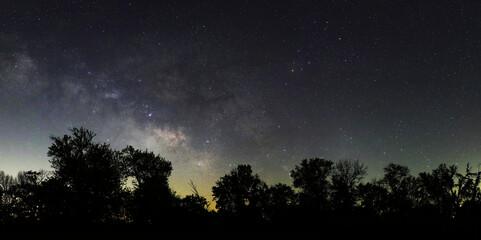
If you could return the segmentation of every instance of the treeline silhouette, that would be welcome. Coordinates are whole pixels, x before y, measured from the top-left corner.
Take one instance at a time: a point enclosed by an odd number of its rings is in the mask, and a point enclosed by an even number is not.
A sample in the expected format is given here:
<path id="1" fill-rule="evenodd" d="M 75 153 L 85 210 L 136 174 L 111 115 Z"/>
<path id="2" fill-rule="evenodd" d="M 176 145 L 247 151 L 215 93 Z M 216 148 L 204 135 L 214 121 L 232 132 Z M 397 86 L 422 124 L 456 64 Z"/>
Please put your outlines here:
<path id="1" fill-rule="evenodd" d="M 413 177 L 408 167 L 391 163 L 384 168 L 384 175 L 380 179 L 367 182 L 363 180 L 367 172 L 367 166 L 356 160 L 343 160 L 336 162 L 319 158 L 305 159 L 290 172 L 292 186 L 280 183 L 269 186 L 247 165 L 239 165 L 216 182 L 212 189 L 216 210 L 210 210 L 208 201 L 197 192 L 195 185 L 191 182 L 192 194 L 181 198 L 169 187 L 168 179 L 172 171 L 171 163 L 153 152 L 139 150 L 129 146 L 120 151 L 114 150 L 107 144 L 93 142 L 94 133 L 84 128 L 73 128 L 70 135 L 51 137 L 53 142 L 47 152 L 53 171 L 31 171 L 19 172 L 15 178 L 0 171 L 0 223 L 4 225 L 15 224 L 57 224 L 66 225 L 93 224 L 129 226 L 146 225 L 193 230 L 327 230 L 333 225 L 355 226 L 394 224 L 463 224 L 481 221 L 481 193 L 480 189 L 481 171 L 475 171 L 468 165 L 464 174 L 460 173 L 457 167 L 441 164 L 430 172 L 423 172 Z"/>

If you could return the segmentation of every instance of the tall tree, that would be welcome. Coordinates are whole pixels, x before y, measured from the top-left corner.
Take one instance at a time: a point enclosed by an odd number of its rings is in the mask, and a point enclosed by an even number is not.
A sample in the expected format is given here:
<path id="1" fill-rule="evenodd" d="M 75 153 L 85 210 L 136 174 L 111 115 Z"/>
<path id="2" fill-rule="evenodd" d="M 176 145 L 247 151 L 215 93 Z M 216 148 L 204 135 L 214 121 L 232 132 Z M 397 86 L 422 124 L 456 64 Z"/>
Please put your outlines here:
<path id="1" fill-rule="evenodd" d="M 416 183 L 415 178 L 411 175 L 408 167 L 392 163 L 390 163 L 387 167 L 383 168 L 385 173 L 383 178 L 381 179 L 381 183 L 384 185 L 388 192 L 388 202 L 387 204 L 388 208 L 388 212 L 397 215 L 403 214 L 407 214 L 412 207 L 413 207 L 416 189 Z"/>
<path id="2" fill-rule="evenodd" d="M 419 189 L 420 190 L 419 197 L 420 205 L 424 207 L 434 207 L 439 214 L 449 217 L 454 216 L 457 206 L 458 193 L 455 188 L 456 184 L 456 178 L 458 175 L 456 165 L 448 166 L 445 164 L 440 164 L 437 168 L 432 171 L 432 173 L 422 172 L 418 175 Z"/>
<path id="3" fill-rule="evenodd" d="M 121 151 L 124 171 L 126 177 L 133 177 L 135 180 L 135 188 L 133 194 L 133 199 L 131 211 L 135 221 L 142 223 L 153 223 L 166 220 L 161 218 L 170 214 L 175 201 L 175 197 L 169 187 L 168 179 L 172 171 L 172 166 L 171 162 L 167 161 L 162 157 L 146 150 L 142 151 L 134 148 L 130 145 Z"/>
<path id="4" fill-rule="evenodd" d="M 52 183 L 59 185 L 54 188 L 63 192 L 61 197 L 66 208 L 64 212 L 57 213 L 72 218 L 89 222 L 101 222 L 110 221 L 120 207 L 120 200 L 118 196 L 122 193 L 122 174 L 120 166 L 119 155 L 116 151 L 112 150 L 108 144 L 93 143 L 94 133 L 84 128 L 73 128 L 70 135 L 65 135 L 62 137 L 51 137 L 53 143 L 49 148 L 47 153 L 50 158 L 51 165 L 54 170 Z"/>
<path id="5" fill-rule="evenodd" d="M 344 160 L 340 160 L 335 166 L 333 170 L 332 177 L 332 201 L 334 206 L 337 210 L 345 212 L 353 210 L 354 205 L 357 201 L 357 190 L 358 185 L 363 178 L 367 172 L 367 167 L 362 163 L 358 160 L 350 160 L 346 159 Z"/>
<path id="6" fill-rule="evenodd" d="M 293 179 L 293 186 L 301 189 L 300 196 L 300 203 L 305 206 L 320 209 L 326 209 L 328 206 L 329 191 L 331 187 L 331 184 L 328 178 L 330 177 L 333 170 L 333 162 L 329 160 L 316 158 L 312 159 L 306 159 L 302 160 L 301 164 L 291 171 L 291 176 Z"/>

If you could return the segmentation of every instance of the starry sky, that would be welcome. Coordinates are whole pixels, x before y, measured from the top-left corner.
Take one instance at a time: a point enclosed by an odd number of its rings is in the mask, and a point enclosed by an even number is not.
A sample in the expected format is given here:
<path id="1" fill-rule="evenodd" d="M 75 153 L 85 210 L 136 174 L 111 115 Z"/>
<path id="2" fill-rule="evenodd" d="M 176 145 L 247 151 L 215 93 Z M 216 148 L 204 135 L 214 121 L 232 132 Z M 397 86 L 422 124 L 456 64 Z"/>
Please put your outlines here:
<path id="1" fill-rule="evenodd" d="M 379 178 L 383 167 L 392 162 L 409 166 L 413 173 L 428 171 L 441 163 L 456 164 L 462 169 L 468 162 L 475 166 L 481 162 L 481 15 L 481 4 L 473 1 L 146 1 L 21 1 L 3 0 L 0 9 L 0 170 L 13 174 L 21 170 L 51 170 L 46 153 L 52 136 L 67 134 L 69 128 L 83 126 L 97 133 L 95 141 L 106 142 L 119 151 L 129 144 L 141 149 L 147 148 L 172 162 L 174 170 L 169 185 L 180 195 L 190 194 L 189 179 L 196 184 L 200 193 L 208 196 L 215 181 L 239 164 L 248 164 L 268 183 L 291 183 L 288 172 L 304 158 L 323 157 L 335 161 L 339 159 L 359 159 L 368 166 L 368 179 Z"/>

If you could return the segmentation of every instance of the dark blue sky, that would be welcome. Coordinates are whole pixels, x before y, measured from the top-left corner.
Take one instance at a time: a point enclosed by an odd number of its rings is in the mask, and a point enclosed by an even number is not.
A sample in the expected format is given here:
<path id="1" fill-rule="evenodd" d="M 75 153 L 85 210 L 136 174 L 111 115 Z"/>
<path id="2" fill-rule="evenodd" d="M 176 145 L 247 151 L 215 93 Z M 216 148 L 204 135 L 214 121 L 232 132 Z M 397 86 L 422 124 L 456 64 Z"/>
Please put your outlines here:
<path id="1" fill-rule="evenodd" d="M 203 194 L 208 194 L 213 183 L 237 164 L 247 163 L 269 183 L 290 182 L 288 172 L 304 158 L 324 157 L 335 161 L 342 158 L 359 159 L 367 164 L 370 179 L 382 173 L 382 168 L 391 162 L 407 165 L 415 172 L 427 171 L 441 163 L 464 165 L 469 162 L 475 166 L 480 162 L 481 138 L 481 5 L 470 1 L 281 1 L 205 1 L 159 3 L 139 1 L 3 1 L 0 12 L 0 169 L 12 174 L 20 170 L 50 169 L 46 154 L 50 135 L 67 134 L 69 128 L 84 126 L 98 133 L 96 140 L 109 143 L 118 150 L 129 144 L 154 151 L 174 163 L 171 186 L 181 194 L 189 193 L 189 179 L 193 180 Z"/>

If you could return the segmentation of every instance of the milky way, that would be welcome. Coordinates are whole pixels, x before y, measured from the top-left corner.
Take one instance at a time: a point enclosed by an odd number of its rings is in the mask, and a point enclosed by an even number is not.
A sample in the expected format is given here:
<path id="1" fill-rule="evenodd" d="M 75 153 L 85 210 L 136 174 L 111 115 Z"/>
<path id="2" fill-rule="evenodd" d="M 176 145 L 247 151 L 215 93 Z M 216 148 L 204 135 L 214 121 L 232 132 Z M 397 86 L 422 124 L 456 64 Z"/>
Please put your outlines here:
<path id="1" fill-rule="evenodd" d="M 440 163 L 477 165 L 481 156 L 481 58 L 481 6 L 458 2 L 441 3 L 434 1 L 411 4 L 404 2 L 346 1 L 300 2 L 221 2 L 143 3 L 136 1 L 91 2 L 43 1 L 4 1 L 0 12 L 0 169 L 12 174 L 20 170 L 51 169 L 46 154 L 50 136 L 67 134 L 69 128 L 84 126 L 97 133 L 96 141 L 110 143 L 113 148 L 121 149 L 127 145 L 154 151 L 173 163 L 174 171 L 169 183 L 180 194 L 188 194 L 190 179 L 208 196 L 214 181 L 238 164 L 251 164 L 255 172 L 269 183 L 281 182 L 290 183 L 289 171 L 304 158 L 321 157 L 334 160 L 348 158 L 361 160 L 369 166 L 369 178 L 376 178 L 388 163 L 393 162 L 409 166 L 414 172 L 426 171 Z"/>

